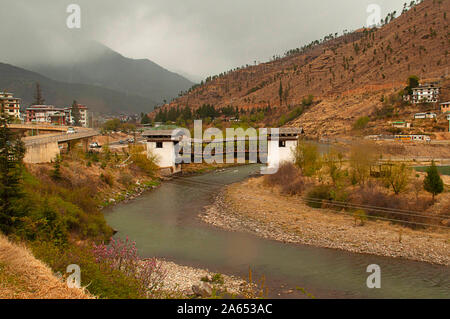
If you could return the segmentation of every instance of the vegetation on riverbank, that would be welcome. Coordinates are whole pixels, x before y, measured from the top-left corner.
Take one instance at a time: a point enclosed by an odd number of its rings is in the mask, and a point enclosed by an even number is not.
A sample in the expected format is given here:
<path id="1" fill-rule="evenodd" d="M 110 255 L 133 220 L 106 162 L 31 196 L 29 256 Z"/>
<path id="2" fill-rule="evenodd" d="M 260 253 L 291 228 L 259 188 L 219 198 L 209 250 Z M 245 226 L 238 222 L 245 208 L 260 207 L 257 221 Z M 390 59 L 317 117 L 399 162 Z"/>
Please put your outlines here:
<path id="1" fill-rule="evenodd" d="M 113 153 L 107 146 L 100 152 L 86 151 L 74 144 L 70 145 L 70 151 L 49 164 L 27 165 L 22 164 L 23 148 L 20 139 L 2 126 L 0 130 L 0 141 L 3 145 L 0 160 L 4 169 L 0 174 L 2 181 L 2 194 L 0 203 L 3 207 L 0 223 L 3 232 L 8 235 L 9 240 L 0 236 L 0 298 L 44 298 L 48 297 L 63 298 L 136 298 L 216 298 L 241 293 L 248 297 L 258 297 L 251 284 L 239 279 L 220 275 L 214 277 L 211 273 L 198 269 L 191 270 L 189 280 L 192 284 L 186 292 L 177 287 L 181 280 L 178 273 L 184 269 L 180 266 L 154 259 L 140 260 L 134 243 L 111 240 L 113 230 L 106 224 L 101 208 L 136 197 L 147 189 L 156 187 L 160 184 L 154 159 L 148 159 L 142 146 L 132 146 Z M 68 275 L 67 265 L 79 265 L 81 273 L 81 289 L 68 289 L 64 282 Z M 16 265 L 19 260 L 14 255 L 17 250 L 23 251 L 20 256 L 26 263 L 40 265 L 46 269 L 45 277 L 39 272 L 27 271 Z M 191 168 L 192 173 L 212 169 L 207 165 Z M 30 283 L 30 276 L 46 278 L 47 283 L 40 282 Z M 201 285 L 201 277 L 215 278 L 212 282 Z M 45 295 L 42 290 L 49 289 L 48 284 L 55 288 L 54 293 Z M 35 289 L 35 285 L 40 285 L 41 289 Z M 27 246 L 29 250 L 20 247 Z"/>
<path id="2" fill-rule="evenodd" d="M 402 162 L 378 161 L 382 156 L 376 145 L 368 142 L 355 143 L 347 153 L 339 152 L 332 148 L 329 152 L 323 155 L 319 154 L 316 146 L 307 142 L 300 141 L 294 153 L 296 167 L 285 163 L 275 176 L 266 177 L 266 182 L 272 185 L 277 184 L 270 181 L 275 180 L 285 188 L 292 183 L 296 183 L 298 189 L 290 195 L 303 195 L 308 205 L 314 208 L 333 208 L 351 214 L 357 211 L 360 216 L 391 221 L 412 228 L 420 228 L 432 226 L 442 227 L 448 224 L 448 212 L 444 209 L 436 209 L 435 196 L 442 193 L 440 201 L 446 203 L 449 198 L 448 191 L 445 193 L 444 183 L 437 170 L 434 161 L 425 174 L 414 173 L 409 166 Z M 290 169 L 290 173 L 283 172 Z"/>
<path id="3" fill-rule="evenodd" d="M 332 148 L 327 154 L 320 154 L 316 145 L 301 140 L 295 152 L 295 165 L 286 163 L 282 164 L 276 174 L 253 179 L 226 187 L 224 192 L 217 197 L 215 204 L 208 208 L 200 217 L 206 222 L 229 230 L 251 232 L 259 236 L 278 240 L 346 250 L 354 252 L 405 258 L 446 265 L 450 264 L 448 253 L 450 241 L 450 194 L 435 166 L 431 166 L 426 173 L 418 173 L 404 163 L 385 161 L 380 162 L 380 153 L 376 146 L 370 143 L 355 144 L 347 153 L 340 152 Z"/>
<path id="4" fill-rule="evenodd" d="M 67 265 L 78 264 L 83 270 L 82 283 L 90 293 L 101 298 L 143 298 L 149 295 L 142 290 L 144 280 L 135 277 L 136 272 L 124 271 L 123 266 L 111 267 L 109 256 L 101 259 L 98 251 L 93 248 L 94 244 L 100 245 L 104 242 L 108 242 L 114 232 L 107 224 L 100 210 L 111 197 L 118 197 L 122 194 L 131 194 L 137 189 L 141 190 L 158 184 L 154 162 L 143 155 L 144 149 L 137 147 L 131 147 L 120 154 L 110 152 L 107 147 L 102 153 L 86 152 L 76 145 L 70 145 L 70 152 L 55 159 L 53 164 L 23 165 L 24 148 L 20 138 L 9 131 L 5 125 L 0 125 L 0 161 L 2 166 L 1 177 L 1 213 L 0 226 L 2 231 L 15 243 L 27 245 L 39 259 L 47 263 L 54 271 L 65 275 Z M 132 264 L 137 264 L 137 254 L 134 258 Z M 4 263 L 7 259 L 3 256 L 0 263 Z M 129 246 L 126 251 L 133 251 Z"/>

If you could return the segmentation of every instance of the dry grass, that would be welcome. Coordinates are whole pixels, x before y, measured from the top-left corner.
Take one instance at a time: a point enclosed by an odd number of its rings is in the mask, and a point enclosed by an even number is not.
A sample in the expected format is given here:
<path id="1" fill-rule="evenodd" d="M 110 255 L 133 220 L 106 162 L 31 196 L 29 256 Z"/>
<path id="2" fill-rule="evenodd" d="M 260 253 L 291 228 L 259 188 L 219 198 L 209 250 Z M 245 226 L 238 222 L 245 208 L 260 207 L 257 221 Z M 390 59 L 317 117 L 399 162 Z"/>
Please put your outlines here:
<path id="1" fill-rule="evenodd" d="M 55 276 L 52 272 L 50 268 L 33 256 L 28 249 L 12 243 L 4 236 L 0 234 L 0 299 L 89 299 L 93 297 L 83 290 L 74 288 L 68 288 L 66 284 Z"/>
<path id="2" fill-rule="evenodd" d="M 293 195 L 297 195 L 302 193 L 305 189 L 305 182 L 304 178 L 301 173 L 301 171 L 292 164 L 287 162 L 281 164 L 276 174 L 265 175 L 263 184 L 270 187 L 280 187 L 282 194 Z"/>

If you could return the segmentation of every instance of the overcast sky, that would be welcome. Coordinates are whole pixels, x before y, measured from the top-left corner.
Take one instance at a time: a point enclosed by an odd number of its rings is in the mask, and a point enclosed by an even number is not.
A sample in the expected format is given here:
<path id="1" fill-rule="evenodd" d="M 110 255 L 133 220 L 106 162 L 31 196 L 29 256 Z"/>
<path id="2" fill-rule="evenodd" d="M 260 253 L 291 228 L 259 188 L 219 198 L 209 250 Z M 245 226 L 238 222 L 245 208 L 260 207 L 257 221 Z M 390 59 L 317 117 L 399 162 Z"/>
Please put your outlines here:
<path id="1" fill-rule="evenodd" d="M 394 10 L 401 11 L 404 0 L 134 0 L 0 0 L 0 61 L 17 65 L 30 64 L 47 60 L 53 63 L 63 62 L 68 54 L 66 50 L 78 39 L 91 39 L 99 41 L 125 56 L 133 58 L 147 58 L 170 70 L 187 75 L 196 80 L 256 61 L 267 61 L 275 54 L 283 54 L 286 50 L 298 47 L 313 40 L 321 38 L 326 34 L 356 29 L 365 25 L 368 14 L 366 10 L 369 4 L 379 4 L 382 11 L 382 17 Z M 66 11 L 67 6 L 74 3 L 81 7 L 81 29 L 68 29 L 65 21 L 69 15 Z"/>

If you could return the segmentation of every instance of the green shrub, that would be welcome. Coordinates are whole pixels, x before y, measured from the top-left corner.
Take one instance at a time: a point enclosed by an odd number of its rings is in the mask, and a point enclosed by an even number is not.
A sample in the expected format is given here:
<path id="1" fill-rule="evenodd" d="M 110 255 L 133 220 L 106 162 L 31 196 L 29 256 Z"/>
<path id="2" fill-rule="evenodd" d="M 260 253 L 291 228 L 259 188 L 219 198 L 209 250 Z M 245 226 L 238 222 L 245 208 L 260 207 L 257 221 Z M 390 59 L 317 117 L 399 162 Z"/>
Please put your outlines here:
<path id="1" fill-rule="evenodd" d="M 24 198 L 18 204 L 21 210 L 27 213 L 20 220 L 20 227 L 17 228 L 16 233 L 17 237 L 32 241 L 36 240 L 47 241 L 52 241 L 56 244 L 64 243 L 70 234 L 72 238 L 87 239 L 87 238 L 103 240 L 111 237 L 113 231 L 107 224 L 102 213 L 97 208 L 98 204 L 94 197 L 86 194 L 95 194 L 87 187 L 77 187 L 63 186 L 56 183 L 51 178 L 40 180 L 29 173 L 25 170 L 23 183 L 24 187 Z"/>
<path id="2" fill-rule="evenodd" d="M 156 159 L 155 157 L 149 157 L 145 151 L 145 148 L 141 146 L 135 146 L 130 146 L 130 151 L 131 161 L 133 162 L 133 166 L 135 166 L 145 173 L 149 175 L 149 176 L 153 176 L 155 171 L 157 170 Z"/>
<path id="3" fill-rule="evenodd" d="M 299 141 L 294 151 L 295 163 L 302 171 L 303 175 L 310 177 L 314 175 L 317 171 L 321 169 L 322 165 L 322 159 L 318 149 L 317 145 L 309 142 Z"/>
<path id="4" fill-rule="evenodd" d="M 218 273 L 214 275 L 211 280 L 213 284 L 214 283 L 223 285 L 224 284 L 224 280 L 223 276 L 219 273 Z"/>
<path id="5" fill-rule="evenodd" d="M 67 245 L 59 247 L 49 242 L 34 242 L 31 246 L 34 255 L 39 259 L 45 262 L 55 272 L 66 274 L 66 269 L 68 265 L 75 264 L 81 267 L 81 285 L 87 289 L 92 294 L 100 298 L 115 299 L 141 299 L 146 297 L 140 291 L 139 283 L 135 278 L 129 277 L 121 271 L 114 269 L 107 263 L 98 263 L 92 251 L 92 248 L 87 246 L 81 247 L 73 245 Z"/>
<path id="6" fill-rule="evenodd" d="M 314 187 L 307 192 L 305 200 L 308 206 L 315 208 L 322 208 L 323 202 L 324 201 L 328 201 L 333 199 L 331 193 L 331 187 L 326 185 L 319 185 Z"/>
<path id="7" fill-rule="evenodd" d="M 370 118 L 368 116 L 365 116 L 358 118 L 353 127 L 356 130 L 361 130 L 367 127 L 368 123 L 370 122 Z"/>
<path id="8" fill-rule="evenodd" d="M 308 95 L 307 97 L 303 98 L 302 102 L 303 106 L 306 106 L 307 107 L 312 105 L 314 98 L 314 96 L 312 95 Z"/>

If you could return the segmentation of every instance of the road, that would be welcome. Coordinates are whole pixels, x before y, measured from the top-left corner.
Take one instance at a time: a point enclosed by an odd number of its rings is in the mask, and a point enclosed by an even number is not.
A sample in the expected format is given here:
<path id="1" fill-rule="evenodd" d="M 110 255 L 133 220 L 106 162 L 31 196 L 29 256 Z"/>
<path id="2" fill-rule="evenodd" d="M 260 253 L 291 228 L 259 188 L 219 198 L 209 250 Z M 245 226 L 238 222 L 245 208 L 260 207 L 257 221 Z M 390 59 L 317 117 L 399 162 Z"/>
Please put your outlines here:
<path id="1" fill-rule="evenodd" d="M 71 141 L 75 140 L 84 139 L 92 137 L 99 135 L 98 131 L 92 129 L 82 128 L 78 128 L 76 133 L 70 134 L 65 133 L 61 134 L 48 134 L 29 137 L 23 138 L 25 146 L 43 144 L 53 142 L 62 143 Z"/>

